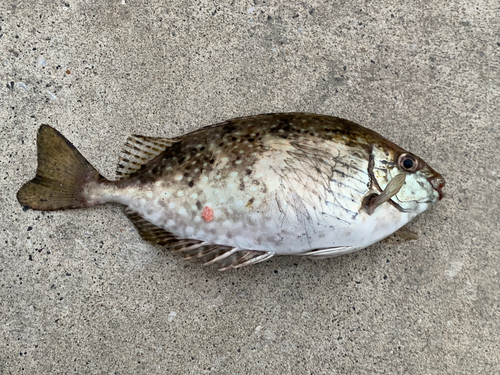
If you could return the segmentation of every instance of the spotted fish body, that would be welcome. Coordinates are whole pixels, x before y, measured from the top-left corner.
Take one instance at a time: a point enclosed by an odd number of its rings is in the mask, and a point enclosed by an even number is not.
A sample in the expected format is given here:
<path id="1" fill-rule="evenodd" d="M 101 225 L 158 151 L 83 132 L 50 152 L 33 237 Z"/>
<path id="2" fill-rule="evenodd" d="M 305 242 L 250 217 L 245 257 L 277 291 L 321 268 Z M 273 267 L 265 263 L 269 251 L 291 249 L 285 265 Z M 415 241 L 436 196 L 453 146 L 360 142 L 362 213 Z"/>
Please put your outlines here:
<path id="1" fill-rule="evenodd" d="M 51 128 L 42 126 L 38 136 L 39 149 L 58 148 L 58 155 L 73 155 L 57 162 L 68 165 L 66 171 L 71 175 L 78 169 L 78 187 L 64 191 L 63 200 L 47 188 L 47 180 L 66 179 L 64 175 L 44 177 L 54 163 L 40 159 L 36 178 L 21 189 L 18 195 L 20 203 L 36 209 L 57 209 L 86 207 L 109 202 L 120 203 L 145 239 L 183 253 L 187 257 L 198 257 L 209 263 L 219 263 L 222 269 L 235 268 L 265 260 L 275 255 L 304 255 L 322 257 L 336 256 L 366 247 L 390 235 L 440 199 L 445 180 L 423 161 L 374 132 L 352 122 L 329 116 L 300 113 L 288 113 L 244 117 L 209 126 L 175 139 L 131 136 L 123 150 L 118 169 L 121 180 L 109 181 L 100 176 L 64 137 Z M 375 203 L 396 176 L 402 174 L 403 180 L 393 194 L 382 203 Z M 54 145 L 62 142 L 68 148 L 67 152 Z M 40 185 L 45 186 L 43 191 L 37 190 Z"/>

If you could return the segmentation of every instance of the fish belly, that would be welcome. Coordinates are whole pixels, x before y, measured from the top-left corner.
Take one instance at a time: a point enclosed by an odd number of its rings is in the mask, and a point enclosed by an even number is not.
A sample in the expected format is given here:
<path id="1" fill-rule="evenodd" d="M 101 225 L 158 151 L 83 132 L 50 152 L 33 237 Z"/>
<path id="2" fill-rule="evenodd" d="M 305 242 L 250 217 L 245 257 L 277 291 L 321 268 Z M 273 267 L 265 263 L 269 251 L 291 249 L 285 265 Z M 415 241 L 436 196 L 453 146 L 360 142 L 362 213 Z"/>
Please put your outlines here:
<path id="1" fill-rule="evenodd" d="M 209 243 L 235 247 L 240 249 L 269 251 L 282 255 L 301 254 L 312 250 L 336 247 L 348 247 L 352 251 L 366 247 L 388 236 L 413 219 L 416 213 L 402 213 L 387 203 L 380 207 L 371 216 L 362 211 L 346 220 L 345 210 L 336 207 L 320 206 L 308 207 L 297 197 L 291 197 L 289 202 L 278 202 L 279 193 L 273 190 L 261 201 L 254 200 L 250 208 L 247 200 L 227 194 L 221 189 L 206 189 L 202 195 L 197 196 L 193 194 L 192 201 L 161 197 L 170 194 L 160 191 L 152 197 L 125 199 L 128 206 L 148 221 L 180 238 L 187 238 L 205 241 Z M 195 203 L 204 200 L 203 208 Z"/>

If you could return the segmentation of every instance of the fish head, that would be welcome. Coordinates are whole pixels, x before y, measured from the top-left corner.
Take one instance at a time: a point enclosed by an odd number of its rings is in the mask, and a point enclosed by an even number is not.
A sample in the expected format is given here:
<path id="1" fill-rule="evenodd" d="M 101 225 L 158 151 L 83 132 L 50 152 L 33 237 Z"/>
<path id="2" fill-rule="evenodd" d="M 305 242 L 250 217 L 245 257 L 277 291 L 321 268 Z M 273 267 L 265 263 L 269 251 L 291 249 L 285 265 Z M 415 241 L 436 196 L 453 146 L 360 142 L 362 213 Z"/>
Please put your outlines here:
<path id="1" fill-rule="evenodd" d="M 442 190 L 445 184 L 443 176 L 430 167 L 426 162 L 419 157 L 411 153 L 388 141 L 384 140 L 384 142 L 375 143 L 372 148 L 370 168 L 373 185 L 383 191 L 387 185 L 394 177 L 402 174 L 405 175 L 404 183 L 399 191 L 391 199 L 393 203 L 397 204 L 402 211 L 420 213 L 424 211 L 444 196 Z"/>

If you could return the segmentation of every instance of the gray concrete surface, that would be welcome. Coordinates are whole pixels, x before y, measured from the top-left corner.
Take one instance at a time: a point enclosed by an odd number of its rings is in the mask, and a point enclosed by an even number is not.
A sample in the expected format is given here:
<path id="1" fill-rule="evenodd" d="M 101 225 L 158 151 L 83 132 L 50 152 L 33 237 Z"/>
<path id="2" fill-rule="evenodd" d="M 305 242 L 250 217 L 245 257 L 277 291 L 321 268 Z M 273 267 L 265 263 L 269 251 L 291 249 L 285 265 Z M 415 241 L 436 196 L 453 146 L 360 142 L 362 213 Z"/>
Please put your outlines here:
<path id="1" fill-rule="evenodd" d="M 0 244 L 0 374 L 98 373 L 225 374 L 500 374 L 500 279 L 499 148 L 500 14 L 497 0 L 417 1 L 237 1 L 28 0 L 0 0 Z M 281 257 L 247 269 L 224 273 L 192 263 L 144 243 L 116 205 L 79 211 L 46 213 L 22 210 L 14 197 L 20 185 L 35 174 L 36 162 L 35 136 L 38 126 L 45 122 L 61 130 L 106 177 L 113 177 L 117 156 L 129 133 L 172 137 L 231 117 L 278 111 L 307 111 L 345 117 L 377 131 L 424 158 L 447 178 L 446 198 L 409 226 L 420 234 L 419 241 L 396 244 L 381 243 L 351 255 L 327 261 Z"/>

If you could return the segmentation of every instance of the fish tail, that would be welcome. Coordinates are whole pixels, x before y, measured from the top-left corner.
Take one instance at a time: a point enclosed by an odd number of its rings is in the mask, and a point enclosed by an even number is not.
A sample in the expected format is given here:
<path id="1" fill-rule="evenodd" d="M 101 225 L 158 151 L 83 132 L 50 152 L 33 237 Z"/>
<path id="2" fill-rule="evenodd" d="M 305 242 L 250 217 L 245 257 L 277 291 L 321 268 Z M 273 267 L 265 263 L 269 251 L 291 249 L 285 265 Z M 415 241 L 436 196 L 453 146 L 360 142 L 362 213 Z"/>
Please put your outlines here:
<path id="1" fill-rule="evenodd" d="M 107 181 L 97 171 L 65 137 L 53 128 L 47 125 L 42 125 L 39 129 L 37 137 L 38 157 L 38 166 L 35 178 L 23 185 L 16 195 L 20 204 L 26 207 L 37 210 L 57 210 L 89 207 L 100 203 L 94 199 L 89 199 L 87 194 L 91 187 L 97 183 Z"/>

